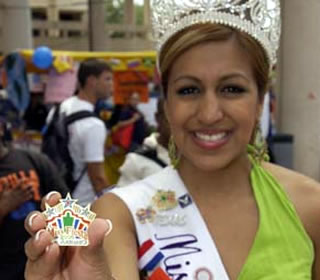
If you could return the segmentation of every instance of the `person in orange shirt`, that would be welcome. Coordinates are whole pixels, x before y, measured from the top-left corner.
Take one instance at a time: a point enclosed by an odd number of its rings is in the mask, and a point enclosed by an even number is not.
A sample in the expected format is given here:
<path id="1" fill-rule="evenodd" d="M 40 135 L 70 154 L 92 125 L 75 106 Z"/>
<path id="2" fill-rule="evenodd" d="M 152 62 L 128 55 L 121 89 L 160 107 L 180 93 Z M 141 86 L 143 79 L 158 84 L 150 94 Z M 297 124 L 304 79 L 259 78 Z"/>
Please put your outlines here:
<path id="1" fill-rule="evenodd" d="M 4 144 L 3 140 L 5 123 L 1 121 L 0 126 L 0 228 L 0 271 L 1 279 L 6 280 L 23 280 L 26 261 L 26 256 L 24 252 L 24 244 L 28 238 L 28 234 L 24 227 L 24 220 L 29 213 L 35 210 L 39 210 L 42 197 L 49 192 L 54 191 L 66 194 L 67 188 L 57 172 L 56 168 L 50 160 L 44 155 L 33 152 L 11 148 Z"/>

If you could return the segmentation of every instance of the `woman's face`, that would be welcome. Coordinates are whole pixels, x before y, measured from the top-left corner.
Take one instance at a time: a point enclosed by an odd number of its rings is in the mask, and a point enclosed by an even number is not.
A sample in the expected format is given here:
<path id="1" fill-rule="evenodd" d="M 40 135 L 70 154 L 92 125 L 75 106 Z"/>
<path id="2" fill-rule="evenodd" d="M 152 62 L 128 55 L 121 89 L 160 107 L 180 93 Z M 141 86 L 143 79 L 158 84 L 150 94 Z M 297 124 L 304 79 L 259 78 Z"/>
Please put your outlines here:
<path id="1" fill-rule="evenodd" d="M 181 156 L 181 164 L 190 164 L 199 169 L 206 171 L 218 170 L 227 166 L 235 160 L 246 155 L 246 147 L 250 140 L 252 132 L 260 114 L 261 106 L 258 96 L 258 91 L 252 68 L 247 54 L 234 39 L 229 41 L 209 42 L 195 46 L 180 56 L 172 66 L 168 82 L 168 94 L 165 103 L 165 109 L 173 136 Z"/>
<path id="2" fill-rule="evenodd" d="M 140 102 L 140 95 L 138 93 L 134 93 L 130 96 L 129 100 L 129 104 L 133 107 L 137 107 Z"/>

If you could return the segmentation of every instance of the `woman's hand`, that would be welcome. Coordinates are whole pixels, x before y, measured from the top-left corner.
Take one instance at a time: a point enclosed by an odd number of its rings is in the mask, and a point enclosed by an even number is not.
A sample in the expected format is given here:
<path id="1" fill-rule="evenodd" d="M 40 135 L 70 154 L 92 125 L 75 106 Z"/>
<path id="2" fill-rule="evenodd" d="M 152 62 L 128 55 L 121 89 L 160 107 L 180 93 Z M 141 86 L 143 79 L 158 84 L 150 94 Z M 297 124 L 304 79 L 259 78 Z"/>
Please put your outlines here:
<path id="1" fill-rule="evenodd" d="M 25 228 L 31 234 L 31 238 L 25 243 L 25 249 L 28 260 L 26 265 L 25 276 L 25 280 L 85 280 L 89 279 L 102 280 L 112 280 L 113 278 L 109 269 L 105 253 L 103 247 L 104 238 L 110 233 L 112 226 L 111 221 L 96 218 L 90 226 L 88 232 L 90 245 L 86 247 L 60 247 L 56 244 L 51 242 L 52 238 L 49 232 L 45 230 L 46 224 L 45 219 L 40 212 L 31 212 L 25 221 Z M 61 197 L 60 193 L 54 192 L 50 192 L 42 201 L 42 207 L 46 203 L 52 206 L 56 205 Z"/>

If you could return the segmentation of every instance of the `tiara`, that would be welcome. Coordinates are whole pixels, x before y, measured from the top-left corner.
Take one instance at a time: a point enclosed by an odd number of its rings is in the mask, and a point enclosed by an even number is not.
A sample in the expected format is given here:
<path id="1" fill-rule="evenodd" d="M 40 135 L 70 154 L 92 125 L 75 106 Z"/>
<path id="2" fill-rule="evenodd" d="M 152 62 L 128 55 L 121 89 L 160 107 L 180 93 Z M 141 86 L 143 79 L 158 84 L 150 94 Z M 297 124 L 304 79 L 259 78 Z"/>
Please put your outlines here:
<path id="1" fill-rule="evenodd" d="M 152 0 L 151 7 L 153 38 L 156 44 L 157 51 L 160 52 L 162 48 L 169 38 L 178 32 L 192 25 L 202 23 L 214 23 L 226 25 L 239 30 L 248 34 L 258 41 L 265 50 L 271 66 L 275 64 L 277 59 L 277 51 L 279 44 L 281 30 L 280 7 L 279 0 Z"/>

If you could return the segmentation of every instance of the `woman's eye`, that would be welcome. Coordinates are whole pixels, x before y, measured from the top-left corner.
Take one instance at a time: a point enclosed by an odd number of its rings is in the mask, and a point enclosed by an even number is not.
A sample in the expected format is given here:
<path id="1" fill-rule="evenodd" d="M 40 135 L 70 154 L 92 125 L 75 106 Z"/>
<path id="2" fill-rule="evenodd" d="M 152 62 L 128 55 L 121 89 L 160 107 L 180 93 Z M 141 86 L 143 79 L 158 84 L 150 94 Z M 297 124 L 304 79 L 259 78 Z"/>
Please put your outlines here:
<path id="1" fill-rule="evenodd" d="M 246 89 L 240 86 L 227 86 L 222 88 L 222 92 L 228 94 L 233 95 L 233 94 L 235 95 L 240 94 L 246 91 Z"/>
<path id="2" fill-rule="evenodd" d="M 191 86 L 189 87 L 184 87 L 178 90 L 177 93 L 180 95 L 190 95 L 199 93 L 201 91 L 196 87 Z"/>

